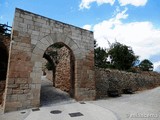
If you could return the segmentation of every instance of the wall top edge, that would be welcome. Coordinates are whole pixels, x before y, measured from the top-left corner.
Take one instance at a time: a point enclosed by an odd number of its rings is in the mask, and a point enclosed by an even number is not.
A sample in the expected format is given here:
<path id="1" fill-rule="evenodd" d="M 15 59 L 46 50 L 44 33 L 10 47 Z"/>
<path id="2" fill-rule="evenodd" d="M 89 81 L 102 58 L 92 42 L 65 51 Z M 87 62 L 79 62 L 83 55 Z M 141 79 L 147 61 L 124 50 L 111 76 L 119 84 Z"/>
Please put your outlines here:
<path id="1" fill-rule="evenodd" d="M 68 25 L 75 28 L 88 32 L 92 34 L 93 34 L 93 31 L 90 31 L 76 26 L 69 24 L 56 20 L 55 20 L 51 18 L 46 17 L 35 13 L 33 13 L 29 11 L 18 8 L 17 9 L 16 7 L 15 12 L 18 12 L 23 13 L 30 14 L 41 17 L 42 18 L 50 20 L 61 23 L 61 24 Z"/>

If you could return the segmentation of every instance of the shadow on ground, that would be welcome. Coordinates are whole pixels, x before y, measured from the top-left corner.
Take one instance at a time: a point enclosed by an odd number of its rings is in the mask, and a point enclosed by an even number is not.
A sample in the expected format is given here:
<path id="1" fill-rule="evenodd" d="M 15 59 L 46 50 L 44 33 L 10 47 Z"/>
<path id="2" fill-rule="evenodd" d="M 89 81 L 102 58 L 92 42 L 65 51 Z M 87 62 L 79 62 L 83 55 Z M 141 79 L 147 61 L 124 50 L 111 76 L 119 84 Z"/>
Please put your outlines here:
<path id="1" fill-rule="evenodd" d="M 59 89 L 56 88 L 52 86 L 52 82 L 48 80 L 44 77 L 42 77 L 41 90 L 41 94 L 40 98 L 41 106 L 49 106 L 55 104 L 63 104 L 75 102 L 76 101 L 72 98 L 70 96 L 68 93 L 64 92 Z"/>

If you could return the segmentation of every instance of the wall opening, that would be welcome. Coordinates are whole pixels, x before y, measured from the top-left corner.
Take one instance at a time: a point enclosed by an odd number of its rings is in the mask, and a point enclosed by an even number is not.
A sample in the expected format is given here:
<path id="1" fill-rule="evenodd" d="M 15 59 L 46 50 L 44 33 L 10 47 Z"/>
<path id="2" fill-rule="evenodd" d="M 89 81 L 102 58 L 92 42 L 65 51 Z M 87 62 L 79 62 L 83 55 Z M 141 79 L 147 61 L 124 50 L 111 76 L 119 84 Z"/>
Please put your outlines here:
<path id="1" fill-rule="evenodd" d="M 43 75 L 42 79 L 41 92 L 41 105 L 49 104 L 53 102 L 63 101 L 71 99 L 70 97 L 74 98 L 74 57 L 72 52 L 70 48 L 63 43 L 56 43 L 48 47 L 44 53 L 43 58 L 42 69 Z M 53 99 L 49 98 L 52 97 L 53 97 Z M 62 92 L 63 91 L 65 92 Z"/>

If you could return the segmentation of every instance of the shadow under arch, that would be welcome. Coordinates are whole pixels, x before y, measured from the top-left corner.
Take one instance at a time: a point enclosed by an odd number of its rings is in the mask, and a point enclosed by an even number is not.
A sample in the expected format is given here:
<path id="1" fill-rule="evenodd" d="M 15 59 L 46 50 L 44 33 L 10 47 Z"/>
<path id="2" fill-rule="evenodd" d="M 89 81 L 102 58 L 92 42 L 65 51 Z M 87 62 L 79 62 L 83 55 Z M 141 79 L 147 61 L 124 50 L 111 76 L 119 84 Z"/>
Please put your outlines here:
<path id="1" fill-rule="evenodd" d="M 7 47 L 3 44 L 5 43 L 0 42 L 0 107 L 2 105 L 3 106 L 4 99 L 3 95 L 6 87 L 5 88 L 6 83 L 7 73 L 8 59 L 8 52 Z"/>
<path id="2" fill-rule="evenodd" d="M 8 53 L 7 48 L 3 43 L 1 44 L 0 42 L 0 53 L 1 51 L 0 58 L 0 82 L 2 80 L 6 80 L 7 71 L 8 59 Z"/>

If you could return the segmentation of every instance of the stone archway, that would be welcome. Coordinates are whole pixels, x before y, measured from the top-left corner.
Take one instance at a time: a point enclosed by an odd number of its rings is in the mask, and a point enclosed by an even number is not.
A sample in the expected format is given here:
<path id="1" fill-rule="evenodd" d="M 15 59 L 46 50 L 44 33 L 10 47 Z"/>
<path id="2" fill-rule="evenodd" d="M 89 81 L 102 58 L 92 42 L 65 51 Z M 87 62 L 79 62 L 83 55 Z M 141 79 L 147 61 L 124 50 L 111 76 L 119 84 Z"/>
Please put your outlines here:
<path id="1" fill-rule="evenodd" d="M 58 88 L 63 91 L 68 93 L 70 96 L 70 97 L 74 98 L 74 92 L 75 74 L 75 58 L 72 50 L 65 44 L 61 42 L 58 42 L 48 47 L 45 52 L 43 56 L 44 60 L 43 67 L 43 78 L 44 80 L 48 80 L 52 83 L 52 87 Z"/>
<path id="2" fill-rule="evenodd" d="M 63 43 L 72 53 L 74 57 L 74 70 L 75 68 L 75 59 L 80 53 L 78 52 L 76 51 L 79 51 L 79 48 L 77 44 L 70 38 L 66 35 L 61 33 L 52 33 L 54 34 L 50 34 L 44 37 L 38 42 L 33 50 L 31 59 L 35 64 L 33 66 L 34 71 L 31 73 L 31 78 L 35 84 L 37 84 L 40 88 L 41 84 L 41 80 L 42 68 L 41 70 L 42 66 L 42 58 L 44 54 L 44 53 L 48 47 L 56 43 Z M 72 83 L 75 83 L 76 78 L 75 76 L 75 72 L 77 71 L 73 71 L 74 75 L 73 75 L 74 77 L 72 81 Z M 74 84 L 72 88 L 74 88 L 76 88 L 75 84 Z M 74 94 L 70 96 L 74 96 L 76 99 L 76 95 Z M 74 91 L 71 92 L 74 93 L 75 93 L 75 89 L 74 90 Z M 76 54 L 75 54 L 76 52 L 78 53 Z M 37 93 L 34 94 L 37 95 Z"/>
<path id="3" fill-rule="evenodd" d="M 42 106 L 48 105 L 56 103 L 64 102 L 65 101 L 69 101 L 74 99 L 75 88 L 74 84 L 75 82 L 75 70 L 74 72 L 75 64 L 74 66 L 75 61 L 74 57 L 73 52 L 68 46 L 61 42 L 58 42 L 48 47 L 45 52 L 43 56 L 44 63 L 43 64 L 43 70 L 45 74 L 44 75 L 42 78 L 40 100 Z"/>
<path id="4" fill-rule="evenodd" d="M 89 31 L 70 25 L 57 21 L 29 12 L 20 9 L 16 9 L 14 20 L 14 23 L 12 27 L 12 38 L 9 55 L 8 71 L 7 76 L 7 81 L 4 102 L 4 111 L 12 111 L 34 107 L 38 107 L 40 104 L 41 74 L 42 76 L 42 59 L 44 52 L 46 48 L 55 43 L 59 42 L 63 43 L 70 48 L 75 58 L 74 71 L 74 95 L 76 100 L 91 100 L 95 99 L 95 89 L 94 66 L 94 44 L 93 33 Z"/>

